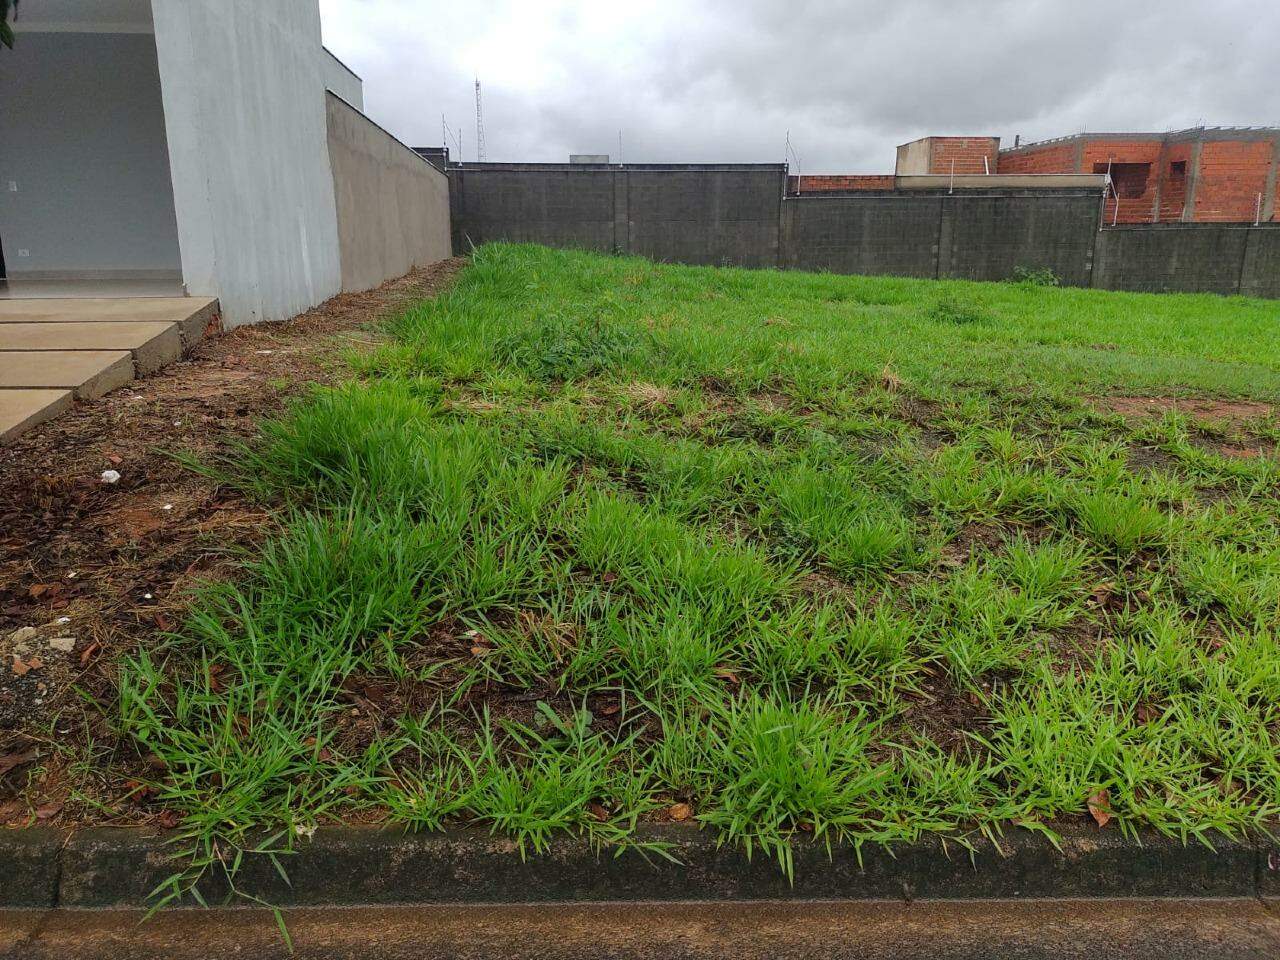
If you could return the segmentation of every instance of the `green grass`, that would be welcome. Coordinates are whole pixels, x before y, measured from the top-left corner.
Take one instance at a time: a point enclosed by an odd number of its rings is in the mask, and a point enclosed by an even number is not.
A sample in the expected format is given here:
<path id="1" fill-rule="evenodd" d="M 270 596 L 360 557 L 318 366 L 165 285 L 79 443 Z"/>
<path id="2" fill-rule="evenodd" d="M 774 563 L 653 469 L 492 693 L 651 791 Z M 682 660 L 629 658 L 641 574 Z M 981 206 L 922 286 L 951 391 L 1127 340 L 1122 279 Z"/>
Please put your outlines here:
<path id="1" fill-rule="evenodd" d="M 121 667 L 117 716 L 122 737 L 152 759 L 155 801 L 181 813 L 192 866 L 170 892 L 235 849 L 283 849 L 318 822 L 376 819 L 427 829 L 472 822 L 511 836 L 534 856 L 560 831 L 618 844 L 677 804 L 725 841 L 765 852 L 789 871 L 791 838 L 887 842 L 1024 827 L 1050 832 L 1106 789 L 1116 826 L 1205 839 L 1270 823 L 1280 807 L 1280 540 L 1276 457 L 1232 458 L 1218 452 L 1222 438 L 1275 443 L 1275 418 L 1204 425 L 1181 413 L 1139 423 L 1096 412 L 1084 399 L 1105 394 L 1280 397 L 1280 304 L 1231 298 L 1127 295 L 1023 283 L 984 284 L 686 268 L 521 246 L 482 247 L 454 290 L 411 308 L 393 324 L 393 342 L 354 358 L 353 381 L 302 400 L 224 470 L 228 479 L 279 509 L 280 530 L 235 583 L 208 586 L 165 648 L 140 652 Z"/>

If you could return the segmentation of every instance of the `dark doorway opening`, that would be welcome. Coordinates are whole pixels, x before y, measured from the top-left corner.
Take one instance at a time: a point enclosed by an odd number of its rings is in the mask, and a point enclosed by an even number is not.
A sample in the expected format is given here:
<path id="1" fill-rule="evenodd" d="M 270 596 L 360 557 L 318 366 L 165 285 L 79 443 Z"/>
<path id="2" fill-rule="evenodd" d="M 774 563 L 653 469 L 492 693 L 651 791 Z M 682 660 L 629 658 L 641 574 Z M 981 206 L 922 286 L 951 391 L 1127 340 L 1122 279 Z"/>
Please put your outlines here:
<path id="1" fill-rule="evenodd" d="M 1110 174 L 1116 194 L 1122 199 L 1137 199 L 1143 197 L 1147 189 L 1151 167 L 1151 163 L 1116 163 L 1094 163 L 1094 173 Z"/>

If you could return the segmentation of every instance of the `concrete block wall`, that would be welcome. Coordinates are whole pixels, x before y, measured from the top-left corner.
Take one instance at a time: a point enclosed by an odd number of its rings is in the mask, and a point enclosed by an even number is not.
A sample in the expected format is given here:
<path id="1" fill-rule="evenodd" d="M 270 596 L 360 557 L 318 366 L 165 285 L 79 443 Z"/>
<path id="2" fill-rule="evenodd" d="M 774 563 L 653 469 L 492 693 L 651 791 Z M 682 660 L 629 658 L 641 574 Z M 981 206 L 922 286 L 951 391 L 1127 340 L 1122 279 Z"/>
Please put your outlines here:
<path id="1" fill-rule="evenodd" d="M 922 193 L 903 196 L 788 196 L 783 207 L 782 232 L 782 266 L 793 269 L 869 275 L 885 274 L 927 278 L 938 277 L 939 241 L 942 217 L 942 197 Z"/>
<path id="2" fill-rule="evenodd" d="M 1008 280 L 1018 267 L 1051 270 L 1067 285 L 1138 291 L 1198 291 L 1280 298 L 1280 225 L 1190 223 L 1125 225 L 1100 230 L 1104 200 L 1095 186 L 997 188 L 817 191 L 783 196 L 785 168 L 766 166 L 643 167 L 491 164 L 450 168 L 455 250 L 460 253 L 491 239 L 640 254 L 661 261 L 993 281 Z"/>
<path id="3" fill-rule="evenodd" d="M 676 165 L 530 164 L 469 164 L 449 168 L 454 249 L 460 253 L 489 240 L 521 241 L 607 252 L 635 253 L 661 261 L 709 265 L 776 266 L 778 259 L 778 228 L 786 175 L 786 166 L 768 164 Z"/>
<path id="4" fill-rule="evenodd" d="M 1094 190 L 1058 191 L 1052 194 L 1016 191 L 953 194 L 941 190 L 878 195 L 788 197 L 784 205 L 782 228 L 783 266 L 796 269 L 938 278 L 1006 280 L 1019 268 L 1050 269 L 1068 285 L 1088 286 L 1091 280 L 1093 244 L 1098 222 L 1100 198 Z"/>
<path id="5" fill-rule="evenodd" d="M 1093 283 L 1097 288 L 1151 292 L 1206 292 L 1280 299 L 1280 226 L 1268 224 L 1264 226 L 1186 223 L 1124 226 L 1104 230 L 1097 235 Z"/>

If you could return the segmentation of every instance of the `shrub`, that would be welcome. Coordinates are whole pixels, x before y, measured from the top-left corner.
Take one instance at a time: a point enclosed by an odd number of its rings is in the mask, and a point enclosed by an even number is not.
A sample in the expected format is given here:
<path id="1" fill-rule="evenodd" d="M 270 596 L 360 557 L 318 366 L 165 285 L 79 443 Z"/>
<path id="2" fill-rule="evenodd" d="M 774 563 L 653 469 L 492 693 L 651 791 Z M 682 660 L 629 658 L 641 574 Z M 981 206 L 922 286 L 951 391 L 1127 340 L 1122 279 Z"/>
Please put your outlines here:
<path id="1" fill-rule="evenodd" d="M 1056 287 L 1061 283 L 1060 278 L 1048 267 L 1033 268 L 1019 265 L 1014 268 L 1011 278 L 1012 282 L 1031 286 Z"/>

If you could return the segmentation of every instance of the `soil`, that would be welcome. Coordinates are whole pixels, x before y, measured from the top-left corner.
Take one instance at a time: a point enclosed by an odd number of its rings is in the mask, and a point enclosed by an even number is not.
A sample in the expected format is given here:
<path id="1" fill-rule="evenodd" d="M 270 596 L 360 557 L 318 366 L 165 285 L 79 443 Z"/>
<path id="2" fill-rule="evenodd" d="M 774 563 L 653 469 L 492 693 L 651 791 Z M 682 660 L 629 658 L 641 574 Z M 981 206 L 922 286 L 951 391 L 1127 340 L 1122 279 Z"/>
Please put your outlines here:
<path id="1" fill-rule="evenodd" d="M 1274 415 L 1276 411 L 1275 405 L 1253 401 L 1230 401 L 1205 398 L 1184 398 L 1149 396 L 1115 396 L 1095 398 L 1091 401 L 1094 407 L 1102 411 L 1134 418 L 1159 417 L 1170 411 L 1176 411 L 1203 420 L 1236 423 Z"/>
<path id="2" fill-rule="evenodd" d="M 110 702 L 113 665 L 124 654 L 156 642 L 179 621 L 194 583 L 227 574 L 236 551 L 260 541 L 269 528 L 263 508 L 178 462 L 173 451 L 212 461 L 253 436 L 257 423 L 313 384 L 332 381 L 342 369 L 340 354 L 354 344 L 374 344 L 381 336 L 372 324 L 402 304 L 445 289 L 465 261 L 455 258 L 414 272 L 371 291 L 341 295 L 289 321 L 244 327 L 202 342 L 182 361 L 94 402 L 81 404 L 7 446 L 0 468 L 0 824 L 54 818 L 68 778 L 55 745 L 110 736 L 107 720 L 91 708 L 86 712 L 76 690 Z M 102 478 L 107 469 L 120 473 L 114 484 Z"/>

